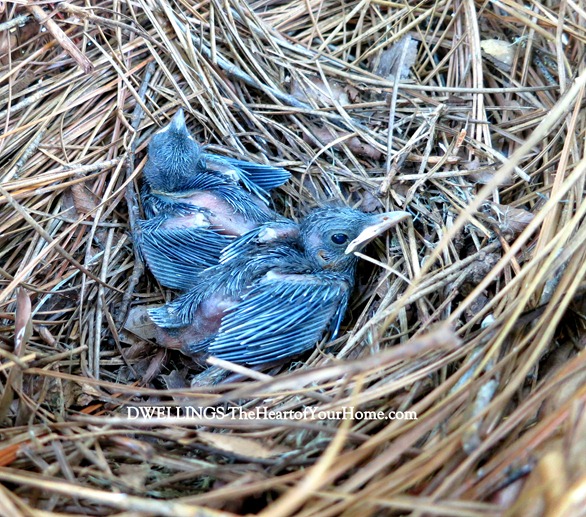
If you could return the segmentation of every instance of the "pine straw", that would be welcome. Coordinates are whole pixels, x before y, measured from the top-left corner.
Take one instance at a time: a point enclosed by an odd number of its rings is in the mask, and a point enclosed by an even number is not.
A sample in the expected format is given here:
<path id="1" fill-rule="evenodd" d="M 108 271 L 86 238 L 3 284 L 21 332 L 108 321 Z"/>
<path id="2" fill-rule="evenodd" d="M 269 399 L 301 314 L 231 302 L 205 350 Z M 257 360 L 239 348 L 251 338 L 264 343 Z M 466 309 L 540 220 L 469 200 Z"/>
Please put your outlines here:
<path id="1" fill-rule="evenodd" d="M 13 53 L 2 60 L 0 88 L 3 134 L 0 138 L 1 375 L 0 515 L 229 515 L 264 510 L 263 515 L 419 515 L 479 516 L 500 514 L 575 516 L 586 507 L 586 444 L 583 282 L 586 268 L 585 183 L 585 1 L 481 2 L 449 0 L 416 4 L 374 0 L 350 3 L 281 1 L 217 2 L 107 1 L 45 4 L 46 11 L 7 6 L 3 21 L 29 14 L 25 26 L 2 27 L 0 47 Z M 189 372 L 183 361 L 123 331 L 124 295 L 136 307 L 170 297 L 135 262 L 129 223 L 137 214 L 132 198 L 140 183 L 148 139 L 182 105 L 196 138 L 218 153 L 286 166 L 295 177 L 274 196 L 277 208 L 287 216 L 300 217 L 313 205 L 334 198 L 365 210 L 406 208 L 415 220 L 367 254 L 382 267 L 365 264 L 345 333 L 330 349 L 323 342 L 309 358 L 265 372 L 245 372 L 238 382 L 212 388 L 167 390 L 158 373 Z M 304 420 L 176 418 L 188 406 L 309 412 Z M 374 72 L 383 51 L 404 46 L 406 34 L 420 43 L 408 79 L 384 78 Z M 361 411 L 415 411 L 418 419 L 319 418 L 319 412 L 353 407 Z M 507 42 L 514 56 L 509 70 L 482 52 L 480 43 L 490 38 Z M 128 420 L 128 407 L 168 406 L 169 416 Z M 335 101 L 327 101 L 309 87 L 321 81 Z M 32 15 L 48 28 L 40 33 Z"/>

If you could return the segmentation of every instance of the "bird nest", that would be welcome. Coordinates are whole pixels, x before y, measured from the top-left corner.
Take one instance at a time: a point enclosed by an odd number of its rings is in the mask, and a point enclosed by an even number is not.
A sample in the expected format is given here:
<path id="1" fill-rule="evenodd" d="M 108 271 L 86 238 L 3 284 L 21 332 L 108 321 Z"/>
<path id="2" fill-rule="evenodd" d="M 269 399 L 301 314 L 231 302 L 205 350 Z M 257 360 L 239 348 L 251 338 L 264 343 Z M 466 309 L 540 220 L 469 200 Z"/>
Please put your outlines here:
<path id="1" fill-rule="evenodd" d="M 262 511 L 264 515 L 441 515 L 474 517 L 487 515 L 576 516 L 586 508 L 586 374 L 582 285 L 586 269 L 585 184 L 585 82 L 586 7 L 583 1 L 553 2 L 445 0 L 415 3 L 375 0 L 351 2 L 237 1 L 107 1 L 0 4 L 0 104 L 2 128 L 0 139 L 0 506 L 2 515 L 231 515 Z M 214 153 L 288 168 L 293 178 L 273 195 L 276 211 L 295 219 L 331 199 L 367 211 L 408 210 L 414 218 L 364 252 L 354 296 L 338 340 L 319 342 L 312 353 L 262 371 L 224 363 L 234 373 L 228 383 L 190 388 L 188 382 L 201 366 L 140 336 L 140 322 L 128 322 L 130 310 L 172 298 L 142 266 L 131 235 L 142 210 L 138 196 L 148 140 L 182 106 L 191 132 Z"/>

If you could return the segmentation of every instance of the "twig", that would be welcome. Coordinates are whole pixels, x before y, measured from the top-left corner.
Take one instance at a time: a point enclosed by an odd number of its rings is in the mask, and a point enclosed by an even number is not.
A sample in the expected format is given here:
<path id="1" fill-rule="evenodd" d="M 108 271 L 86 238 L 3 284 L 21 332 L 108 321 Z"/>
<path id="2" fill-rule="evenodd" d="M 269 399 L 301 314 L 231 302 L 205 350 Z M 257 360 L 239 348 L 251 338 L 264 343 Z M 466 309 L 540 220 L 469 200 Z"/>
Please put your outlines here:
<path id="1" fill-rule="evenodd" d="M 403 68 L 408 45 L 410 44 L 410 38 L 406 37 L 402 42 L 399 60 L 394 78 L 390 101 L 388 122 L 387 147 L 386 171 L 388 176 L 387 180 L 389 185 L 391 184 L 393 178 L 391 174 L 392 150 L 395 117 L 397 100 L 399 87 L 399 83 L 401 78 L 401 72 Z"/>
<path id="2" fill-rule="evenodd" d="M 144 263 L 137 245 L 135 245 L 133 250 L 134 258 L 133 270 L 126 290 L 116 317 L 116 324 L 120 329 L 126 319 L 129 308 L 134 291 L 138 283 L 144 272 Z M 128 214 L 130 230 L 133 237 L 133 241 L 136 242 L 135 234 L 137 227 L 137 222 L 140 217 L 137 194 L 132 180 L 128 182 L 125 192 L 125 197 L 128 208 Z M 136 134 L 145 113 L 140 103 L 137 102 L 132 117 L 132 127 L 135 132 L 130 145 L 128 156 L 126 178 L 130 179 L 134 172 L 134 161 L 136 145 Z M 138 93 L 141 100 L 144 102 L 149 84 L 155 69 L 155 62 L 151 61 L 147 66 L 145 70 L 145 75 Z"/>
<path id="3" fill-rule="evenodd" d="M 28 145 L 12 169 L 8 173 L 4 181 L 14 178 L 18 178 L 20 172 L 26 163 L 30 158 L 37 150 L 47 130 L 46 125 L 40 128 L 37 134 L 34 138 Z"/>
<path id="4" fill-rule="evenodd" d="M 40 25 L 46 26 L 47 30 L 51 33 L 66 52 L 73 58 L 86 74 L 91 74 L 94 70 L 94 66 L 89 60 L 75 45 L 60 27 L 48 16 L 39 5 L 29 5 L 27 8 L 35 18 Z"/>
<path id="5" fill-rule="evenodd" d="M 29 18 L 29 15 L 19 15 L 12 19 L 7 21 L 0 24 L 0 32 L 8 30 L 14 27 L 19 26 L 26 24 Z"/>

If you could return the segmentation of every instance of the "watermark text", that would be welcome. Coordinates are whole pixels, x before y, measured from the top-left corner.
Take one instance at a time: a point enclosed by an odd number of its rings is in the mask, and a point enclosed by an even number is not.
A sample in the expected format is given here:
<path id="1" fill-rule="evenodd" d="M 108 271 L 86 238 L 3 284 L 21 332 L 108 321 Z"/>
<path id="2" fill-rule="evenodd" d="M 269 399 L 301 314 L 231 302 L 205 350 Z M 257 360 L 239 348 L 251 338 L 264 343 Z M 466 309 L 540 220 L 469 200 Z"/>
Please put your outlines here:
<path id="1" fill-rule="evenodd" d="M 176 418 L 212 420 L 222 419 L 245 420 L 344 420 L 348 419 L 357 420 L 417 420 L 417 413 L 413 411 L 402 411 L 362 410 L 351 407 L 344 407 L 334 410 L 327 410 L 311 407 L 306 407 L 296 410 L 274 410 L 263 407 L 248 409 L 240 407 L 204 407 L 184 406 L 180 407 L 162 406 L 127 406 L 127 418 L 132 419 L 153 419 Z"/>

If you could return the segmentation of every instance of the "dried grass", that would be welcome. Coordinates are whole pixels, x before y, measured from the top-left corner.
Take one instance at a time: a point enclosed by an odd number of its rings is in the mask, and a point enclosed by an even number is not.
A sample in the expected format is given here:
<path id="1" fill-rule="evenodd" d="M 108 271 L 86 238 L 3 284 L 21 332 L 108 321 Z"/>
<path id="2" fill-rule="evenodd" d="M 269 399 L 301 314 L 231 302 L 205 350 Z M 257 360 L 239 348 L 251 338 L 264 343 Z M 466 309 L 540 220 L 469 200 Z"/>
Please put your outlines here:
<path id="1" fill-rule="evenodd" d="M 444 0 L 415 4 L 377 0 L 348 3 L 283 1 L 217 2 L 101 0 L 27 7 L 2 3 L 0 84 L 0 167 L 0 419 L 0 515 L 229 515 L 260 511 L 266 516 L 439 515 L 476 517 L 490 515 L 577 516 L 586 509 L 586 363 L 584 359 L 583 282 L 586 270 L 585 181 L 586 4 L 581 0 L 554 2 Z M 278 209 L 287 216 L 300 217 L 313 205 L 333 197 L 363 209 L 402 207 L 412 212 L 415 222 L 368 255 L 383 268 L 365 265 L 346 333 L 329 350 L 324 342 L 307 360 L 262 373 L 242 371 L 251 378 L 209 389 L 172 388 L 175 377 L 156 377 L 175 369 L 186 372 L 188 364 L 123 331 L 124 304 L 160 303 L 166 293 L 137 267 L 128 225 L 137 215 L 133 202 L 151 134 L 181 106 L 187 107 L 193 134 L 217 152 L 286 166 L 295 177 L 274 196 Z M 317 412 L 304 420 L 176 418 L 176 410 L 188 406 Z M 318 418 L 318 412 L 344 409 L 417 412 L 417 420 Z M 410 75 L 400 80 L 375 74 L 392 48 Z M 171 408 L 168 417 L 127 420 L 128 408 L 157 405 Z M 505 62 L 483 52 L 487 40 L 500 40 Z M 407 35 L 419 43 L 416 61 L 411 64 L 404 39 Z"/>

